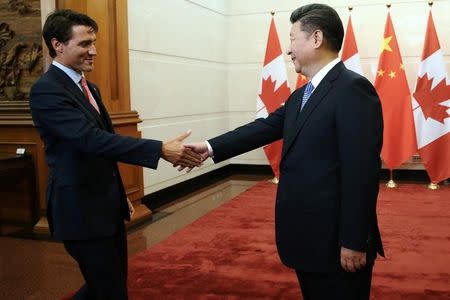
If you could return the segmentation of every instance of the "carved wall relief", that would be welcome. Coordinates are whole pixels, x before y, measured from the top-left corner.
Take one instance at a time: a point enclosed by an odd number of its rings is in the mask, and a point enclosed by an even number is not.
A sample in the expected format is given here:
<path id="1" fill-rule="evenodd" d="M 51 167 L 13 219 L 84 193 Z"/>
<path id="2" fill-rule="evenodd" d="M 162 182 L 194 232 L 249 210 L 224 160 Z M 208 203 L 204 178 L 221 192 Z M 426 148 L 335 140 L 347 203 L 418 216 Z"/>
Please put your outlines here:
<path id="1" fill-rule="evenodd" d="M 43 67 L 42 56 L 41 21 L 40 0 L 0 0 L 0 101 L 23 100 L 28 100 L 30 88 L 33 84 L 42 74 Z"/>

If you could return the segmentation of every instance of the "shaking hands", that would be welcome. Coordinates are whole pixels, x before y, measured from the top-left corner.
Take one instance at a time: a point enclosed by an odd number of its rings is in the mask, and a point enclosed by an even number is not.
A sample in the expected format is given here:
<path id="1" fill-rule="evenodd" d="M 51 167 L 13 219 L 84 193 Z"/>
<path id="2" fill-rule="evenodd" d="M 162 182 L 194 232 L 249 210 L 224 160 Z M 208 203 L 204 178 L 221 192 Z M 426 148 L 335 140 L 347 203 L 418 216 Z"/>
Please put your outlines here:
<path id="1" fill-rule="evenodd" d="M 202 163 L 203 160 L 201 155 L 189 147 L 183 144 L 183 140 L 185 140 L 191 134 L 191 130 L 188 131 L 173 139 L 168 141 L 164 141 L 162 147 L 161 153 L 161 157 L 165 160 L 171 163 L 175 166 L 179 166 L 185 168 L 190 168 L 199 167 Z"/>
<path id="2" fill-rule="evenodd" d="M 161 157 L 165 160 L 173 164 L 173 166 L 178 168 L 179 172 L 185 169 L 188 173 L 195 167 L 201 166 L 203 161 L 207 159 L 209 155 L 208 147 L 206 142 L 191 143 L 183 144 L 183 142 L 186 138 L 190 136 L 192 130 L 188 130 L 188 131 L 173 139 L 168 141 L 163 142 L 162 148 L 162 152 Z"/>
<path id="3" fill-rule="evenodd" d="M 196 143 L 191 143 L 185 144 L 185 147 L 188 148 L 193 151 L 197 154 L 200 155 L 202 162 L 206 160 L 209 156 L 209 152 L 208 147 L 206 142 L 200 142 Z M 183 166 L 180 166 L 174 165 L 174 167 L 178 167 L 178 171 L 181 171 L 187 167 Z M 192 167 L 188 167 L 186 171 L 188 173 L 194 168 Z"/>

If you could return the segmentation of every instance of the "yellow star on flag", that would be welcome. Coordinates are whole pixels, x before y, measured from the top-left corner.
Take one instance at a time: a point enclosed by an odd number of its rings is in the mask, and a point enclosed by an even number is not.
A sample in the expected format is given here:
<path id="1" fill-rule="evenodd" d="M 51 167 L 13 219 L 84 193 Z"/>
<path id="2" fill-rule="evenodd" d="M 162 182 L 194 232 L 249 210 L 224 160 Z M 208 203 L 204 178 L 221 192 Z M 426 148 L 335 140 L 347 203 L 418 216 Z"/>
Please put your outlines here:
<path id="1" fill-rule="evenodd" d="M 378 73 L 378 77 L 379 75 L 380 77 L 384 75 L 385 71 L 384 71 L 380 69 L 377 73 Z"/>
<path id="2" fill-rule="evenodd" d="M 389 74 L 389 76 L 392 80 L 396 75 L 397 74 L 393 71 L 392 70 Z"/>
<path id="3" fill-rule="evenodd" d="M 302 80 L 306 80 L 306 75 L 305 77 L 302 73 L 301 76 Z"/>
<path id="4" fill-rule="evenodd" d="M 404 64 L 401 63 L 400 65 L 400 69 L 403 70 L 404 70 Z"/>
<path id="5" fill-rule="evenodd" d="M 392 36 L 391 36 L 384 38 L 382 45 L 381 53 L 382 52 L 385 50 L 391 52 L 392 52 L 392 50 L 390 46 L 389 45 L 390 41 L 392 40 Z"/>

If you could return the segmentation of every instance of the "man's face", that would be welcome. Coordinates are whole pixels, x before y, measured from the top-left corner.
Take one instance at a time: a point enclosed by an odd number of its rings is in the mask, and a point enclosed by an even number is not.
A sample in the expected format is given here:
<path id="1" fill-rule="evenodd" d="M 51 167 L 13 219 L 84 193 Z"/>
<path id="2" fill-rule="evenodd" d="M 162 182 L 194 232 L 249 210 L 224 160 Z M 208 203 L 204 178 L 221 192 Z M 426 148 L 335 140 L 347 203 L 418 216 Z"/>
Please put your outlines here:
<path id="1" fill-rule="evenodd" d="M 72 38 L 65 43 L 61 43 L 57 41 L 52 41 L 57 54 L 56 58 L 57 61 L 78 72 L 89 72 L 93 70 L 94 64 L 94 58 L 97 54 L 95 45 L 96 39 L 96 35 L 93 29 L 90 27 L 82 25 L 77 25 L 72 27 Z"/>
<path id="2" fill-rule="evenodd" d="M 290 35 L 290 43 L 287 49 L 287 54 L 290 55 L 297 73 L 301 73 L 309 78 L 308 69 L 308 65 L 311 64 L 314 53 L 315 48 L 315 44 L 313 34 L 310 34 L 302 30 L 300 20 L 292 24 Z"/>

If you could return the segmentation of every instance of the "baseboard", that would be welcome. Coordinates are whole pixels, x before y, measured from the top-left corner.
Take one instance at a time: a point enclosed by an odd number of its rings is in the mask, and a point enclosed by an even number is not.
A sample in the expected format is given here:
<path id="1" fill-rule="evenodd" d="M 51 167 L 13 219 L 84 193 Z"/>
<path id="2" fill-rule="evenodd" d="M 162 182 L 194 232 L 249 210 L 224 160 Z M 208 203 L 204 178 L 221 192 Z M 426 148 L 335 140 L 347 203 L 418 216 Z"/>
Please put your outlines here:
<path id="1" fill-rule="evenodd" d="M 153 193 L 147 195 L 142 199 L 142 203 L 152 210 L 152 211 L 181 197 L 205 187 L 235 175 L 263 175 L 274 176 L 270 166 L 260 165 L 235 165 L 231 164 L 226 166 L 225 166 L 207 173 L 174 185 Z"/>
<path id="2" fill-rule="evenodd" d="M 231 164 L 215 170 L 164 189 L 147 195 L 142 199 L 142 203 L 152 210 L 154 210 L 179 198 L 195 191 L 201 188 L 203 188 L 234 175 L 262 175 L 273 176 L 273 173 L 269 165 Z M 393 170 L 393 177 L 395 181 L 406 182 L 429 183 L 429 178 L 425 170 L 408 170 Z M 380 176 L 381 181 L 386 181 L 390 179 L 390 171 L 382 168 Z"/>

